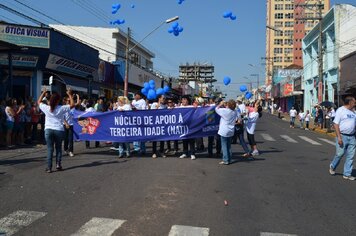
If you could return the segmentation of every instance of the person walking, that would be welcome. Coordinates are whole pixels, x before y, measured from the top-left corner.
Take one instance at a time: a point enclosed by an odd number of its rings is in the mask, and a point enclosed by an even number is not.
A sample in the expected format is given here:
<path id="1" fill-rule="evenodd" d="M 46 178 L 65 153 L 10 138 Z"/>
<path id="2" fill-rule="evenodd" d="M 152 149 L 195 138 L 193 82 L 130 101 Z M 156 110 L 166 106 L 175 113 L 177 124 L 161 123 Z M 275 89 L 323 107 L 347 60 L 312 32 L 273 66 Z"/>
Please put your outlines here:
<path id="1" fill-rule="evenodd" d="M 184 139 L 183 142 L 183 153 L 179 158 L 183 159 L 184 158 L 188 157 L 190 153 L 191 160 L 195 160 L 196 159 L 195 152 L 195 139 Z M 180 107 L 184 108 L 193 107 L 195 107 L 191 105 L 191 101 L 189 96 L 187 95 L 183 95 L 185 96 L 182 96 Z M 188 149 L 189 146 L 189 151 Z"/>
<path id="2" fill-rule="evenodd" d="M 343 174 L 343 178 L 347 180 L 355 180 L 356 178 L 351 175 L 353 170 L 353 158 L 354 160 L 356 142 L 355 137 L 356 115 L 354 109 L 356 103 L 355 98 L 351 96 L 347 96 L 344 101 L 344 106 L 337 109 L 334 120 L 334 125 L 337 138 L 336 139 L 336 153 L 329 167 L 329 172 L 331 175 L 335 175 L 335 171 L 340 162 L 342 156 L 345 156 L 345 160 Z"/>
<path id="3" fill-rule="evenodd" d="M 258 151 L 256 142 L 254 136 L 256 125 L 258 118 L 262 115 L 261 112 L 262 112 L 259 108 L 259 101 L 257 101 L 252 108 L 254 109 L 250 111 L 247 117 L 248 118 L 246 128 L 247 135 L 248 141 L 250 145 L 252 150 L 251 154 L 252 156 L 256 156 L 259 155 L 259 151 Z"/>
<path id="4" fill-rule="evenodd" d="M 309 110 L 307 110 L 305 116 L 305 120 L 306 126 L 305 130 L 309 130 L 309 124 L 311 116 L 309 112 Z"/>
<path id="5" fill-rule="evenodd" d="M 295 126 L 295 119 L 297 115 L 297 111 L 293 106 L 289 112 L 290 118 L 290 128 L 294 128 Z"/>
<path id="6" fill-rule="evenodd" d="M 65 132 L 64 145 L 64 149 L 65 153 L 72 157 L 74 156 L 74 127 L 74 121 L 73 119 L 75 108 L 72 108 L 69 112 L 65 113 L 64 120 L 64 128 Z M 68 97 L 64 97 L 63 102 L 64 105 L 70 105 L 70 100 Z M 74 105 L 77 106 L 80 104 L 80 98 L 78 94 L 76 94 L 76 100 L 78 102 Z"/>
<path id="7" fill-rule="evenodd" d="M 298 117 L 299 115 L 300 127 L 302 129 L 304 129 L 305 113 L 304 114 L 303 110 L 300 110 L 299 114 Z"/>
<path id="8" fill-rule="evenodd" d="M 65 114 L 71 110 L 74 106 L 74 101 L 70 90 L 66 90 L 70 101 L 70 105 L 59 105 L 60 101 L 60 96 L 57 92 L 52 94 L 49 100 L 49 106 L 41 102 L 46 92 L 46 88 L 40 96 L 37 101 L 37 103 L 42 112 L 45 114 L 45 138 L 47 146 L 47 165 L 46 172 L 51 174 L 52 170 L 52 158 L 55 145 L 56 153 L 56 169 L 61 172 L 62 168 L 61 162 L 62 156 L 62 143 L 64 136 L 64 130 L 63 123 Z"/>
<path id="9" fill-rule="evenodd" d="M 231 140 L 234 134 L 235 130 L 235 124 L 237 119 L 236 102 L 233 100 L 229 100 L 228 102 L 222 101 L 220 103 L 215 109 L 216 113 L 222 118 L 220 120 L 218 133 L 221 137 L 221 143 L 222 151 L 223 155 L 222 160 L 219 164 L 227 165 L 231 164 L 232 157 L 231 144 Z"/>

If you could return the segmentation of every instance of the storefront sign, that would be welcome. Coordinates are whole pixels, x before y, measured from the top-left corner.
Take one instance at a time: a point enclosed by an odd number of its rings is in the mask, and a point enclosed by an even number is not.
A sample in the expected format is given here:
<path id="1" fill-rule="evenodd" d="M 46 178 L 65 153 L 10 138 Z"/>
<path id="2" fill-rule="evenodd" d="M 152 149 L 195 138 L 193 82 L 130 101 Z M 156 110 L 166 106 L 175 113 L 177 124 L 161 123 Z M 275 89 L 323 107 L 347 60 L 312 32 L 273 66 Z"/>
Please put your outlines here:
<path id="1" fill-rule="evenodd" d="M 50 53 L 46 66 L 46 68 L 65 73 L 79 76 L 85 78 L 85 77 L 93 75 L 93 74 L 96 70 L 95 68 L 84 65 L 71 60 L 66 59 L 62 57 L 51 54 Z"/>
<path id="2" fill-rule="evenodd" d="M 12 64 L 13 66 L 24 67 L 36 67 L 38 61 L 38 57 L 34 56 L 26 55 L 18 55 L 14 54 L 16 55 L 12 55 Z M 8 66 L 9 63 L 8 58 L 8 54 L 0 54 L 0 65 L 3 65 Z"/>
<path id="3" fill-rule="evenodd" d="M 30 27 L 25 27 L 17 25 L 8 25 L 4 24 L 6 25 L 0 25 L 0 40 L 14 44 L 22 46 L 34 47 L 43 48 L 49 48 L 50 46 L 50 31 L 49 29 Z"/>
<path id="4" fill-rule="evenodd" d="M 293 84 L 287 84 L 289 83 L 285 84 L 284 85 L 284 91 L 283 92 L 284 96 L 290 95 L 293 91 Z"/>

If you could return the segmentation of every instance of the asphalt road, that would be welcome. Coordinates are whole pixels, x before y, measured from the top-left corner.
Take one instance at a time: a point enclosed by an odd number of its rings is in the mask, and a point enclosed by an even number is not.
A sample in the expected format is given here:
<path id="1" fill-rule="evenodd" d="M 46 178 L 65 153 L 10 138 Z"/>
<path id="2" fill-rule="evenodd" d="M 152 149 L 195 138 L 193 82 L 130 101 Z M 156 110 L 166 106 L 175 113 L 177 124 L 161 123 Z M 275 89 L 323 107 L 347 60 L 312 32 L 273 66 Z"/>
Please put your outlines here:
<path id="1" fill-rule="evenodd" d="M 75 157 L 64 157 L 63 163 L 64 171 L 45 174 L 45 148 L 33 148 L 18 150 L 0 151 L 0 232 L 14 233 L 18 235 L 138 235 L 146 236 L 187 235 L 233 236 L 240 235 L 356 235 L 356 194 L 355 181 L 342 180 L 343 161 L 337 170 L 337 176 L 329 176 L 328 165 L 335 152 L 332 138 L 309 131 L 297 129 L 290 129 L 288 123 L 265 113 L 257 125 L 256 138 L 261 155 L 255 160 L 241 158 L 242 148 L 238 145 L 233 145 L 235 162 L 228 166 L 218 165 L 219 159 L 207 157 L 207 153 L 199 153 L 196 160 L 173 158 L 174 157 L 153 159 L 148 156 L 118 159 L 117 154 L 104 147 L 86 150 L 82 143 L 75 143 Z"/>

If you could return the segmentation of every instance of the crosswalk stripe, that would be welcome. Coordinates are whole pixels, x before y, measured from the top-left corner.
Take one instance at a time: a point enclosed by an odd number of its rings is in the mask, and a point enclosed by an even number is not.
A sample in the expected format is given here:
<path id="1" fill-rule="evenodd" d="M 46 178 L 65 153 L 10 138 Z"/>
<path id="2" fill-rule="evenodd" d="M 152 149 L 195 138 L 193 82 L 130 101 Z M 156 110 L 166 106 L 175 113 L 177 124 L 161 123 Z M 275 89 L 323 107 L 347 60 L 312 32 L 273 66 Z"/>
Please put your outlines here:
<path id="1" fill-rule="evenodd" d="M 114 219 L 104 218 L 100 218 L 94 217 L 80 228 L 76 233 L 72 234 L 72 236 L 98 236 L 96 235 L 105 236 L 109 236 L 125 222 L 125 220 Z"/>
<path id="2" fill-rule="evenodd" d="M 207 236 L 209 235 L 209 228 L 194 227 L 190 226 L 177 225 L 173 225 L 171 228 L 171 229 L 168 236 Z"/>
<path id="3" fill-rule="evenodd" d="M 321 138 L 318 139 L 321 140 L 325 142 L 335 146 L 335 142 L 331 141 L 327 139 Z"/>
<path id="4" fill-rule="evenodd" d="M 20 210 L 12 213 L 7 216 L 0 219 L 0 235 L 4 235 L 9 236 L 14 234 L 21 229 L 29 225 L 35 221 L 45 216 L 47 214 L 44 212 L 28 211 L 24 211 Z"/>
<path id="5" fill-rule="evenodd" d="M 299 138 L 303 139 L 303 140 L 312 144 L 313 145 L 321 145 L 321 144 L 305 136 L 299 136 Z"/>
<path id="6" fill-rule="evenodd" d="M 277 141 L 275 139 L 270 136 L 270 135 L 265 133 L 261 133 L 261 135 L 265 140 L 270 141 Z"/>
<path id="7" fill-rule="evenodd" d="M 263 232 L 262 233 L 261 231 L 260 236 L 298 236 L 294 234 L 289 234 L 277 233 Z"/>
<path id="8" fill-rule="evenodd" d="M 279 135 L 288 142 L 295 143 L 299 143 L 297 141 L 287 135 Z"/>

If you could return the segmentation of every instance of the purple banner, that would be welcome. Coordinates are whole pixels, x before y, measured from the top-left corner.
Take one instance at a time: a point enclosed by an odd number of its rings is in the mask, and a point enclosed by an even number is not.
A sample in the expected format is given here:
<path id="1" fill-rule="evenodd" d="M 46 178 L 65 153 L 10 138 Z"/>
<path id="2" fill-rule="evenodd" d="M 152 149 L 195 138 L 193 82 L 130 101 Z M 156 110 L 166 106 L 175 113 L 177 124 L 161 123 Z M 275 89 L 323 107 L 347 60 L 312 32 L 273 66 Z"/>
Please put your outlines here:
<path id="1" fill-rule="evenodd" d="M 162 109 L 154 110 L 120 111 L 102 112 L 82 112 L 76 111 L 74 115 L 74 130 L 75 138 L 79 140 L 107 141 L 120 142 L 147 141 L 157 141 L 176 140 L 203 137 L 206 136 L 214 136 L 217 132 L 219 128 L 219 122 L 220 118 L 215 112 L 215 107 L 210 107 L 187 108 Z"/>

